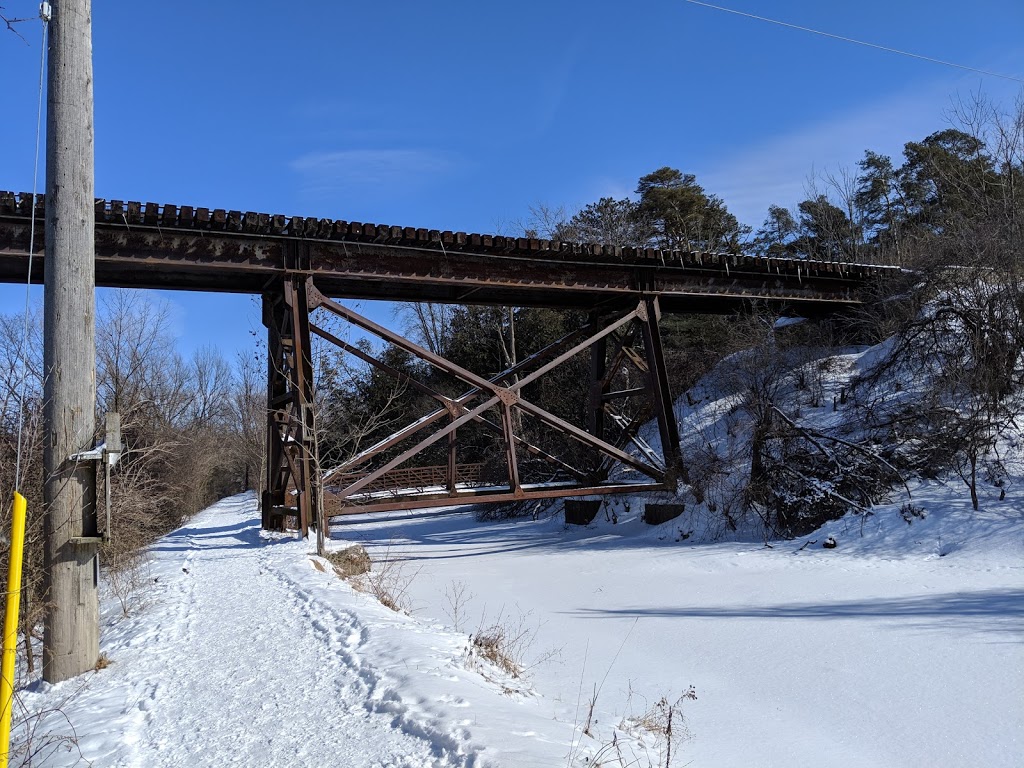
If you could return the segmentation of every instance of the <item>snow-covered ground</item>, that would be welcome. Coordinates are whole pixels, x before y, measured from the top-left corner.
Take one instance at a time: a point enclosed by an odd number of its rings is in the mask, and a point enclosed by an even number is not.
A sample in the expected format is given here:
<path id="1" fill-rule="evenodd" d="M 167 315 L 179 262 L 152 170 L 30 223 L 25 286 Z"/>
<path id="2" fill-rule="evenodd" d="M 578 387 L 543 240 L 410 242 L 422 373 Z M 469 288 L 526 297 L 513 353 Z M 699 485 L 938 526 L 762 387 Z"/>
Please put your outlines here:
<path id="1" fill-rule="evenodd" d="M 588 527 L 568 529 L 557 519 L 478 523 L 465 510 L 348 519 L 333 528 L 332 549 L 354 540 L 366 544 L 397 598 L 404 590 L 412 615 L 393 612 L 323 568 L 310 542 L 262 534 L 253 496 L 225 499 L 152 547 L 143 602 L 124 617 L 118 600 L 106 600 L 101 647 L 112 663 L 106 669 L 59 685 L 32 684 L 20 693 L 16 745 L 37 751 L 32 765 L 161 766 L 578 766 L 593 764 L 663 765 L 665 742 L 639 724 L 663 696 L 686 720 L 675 719 L 672 765 L 810 767 L 1021 766 L 1024 760 L 1024 515 L 1017 501 L 986 500 L 982 512 L 971 511 L 960 489 L 933 484 L 913 489 L 927 516 L 906 524 L 894 504 L 864 521 L 852 516 L 803 539 L 766 546 L 751 542 L 693 543 L 687 516 L 651 529 L 639 520 L 640 504 L 619 498 Z M 529 670 L 516 680 L 470 654 L 468 635 L 495 623 L 526 632 L 521 652 Z M 820 546 L 830 534 L 839 542 L 835 550 Z"/>
<path id="2" fill-rule="evenodd" d="M 584 752 L 600 750 L 625 717 L 642 713 L 663 696 L 673 701 L 692 684 L 698 698 L 682 705 L 691 734 L 675 764 L 703 766 L 1016 766 L 1024 764 L 1024 528 L 1020 506 L 995 502 L 976 514 L 944 486 L 917 487 L 916 502 L 928 511 L 925 519 L 906 524 L 895 507 L 879 508 L 861 530 L 860 517 L 836 522 L 808 538 L 766 546 L 751 543 L 691 544 L 678 540 L 692 528 L 686 516 L 651 530 L 620 505 L 616 526 L 601 515 L 589 528 L 567 530 L 558 520 L 477 524 L 465 513 L 349 523 L 335 533 L 364 543 L 374 552 L 407 555 L 410 594 L 418 617 L 446 617 L 452 583 L 465 583 L 476 596 L 464 609 L 471 630 L 484 614 L 526 612 L 538 628 L 532 653 L 561 649 L 560 657 L 541 662 L 531 673 L 534 688 L 558 722 L 578 723 L 579 690 L 586 700 L 599 685 L 595 738 L 572 734 Z M 532 765 L 565 765 L 564 756 L 537 754 Z M 821 548 L 830 534 L 839 542 L 836 549 Z"/>
<path id="3" fill-rule="evenodd" d="M 915 482 L 912 509 L 900 509 L 907 497 L 828 524 L 807 537 L 764 545 L 749 515 L 732 531 L 721 514 L 741 494 L 749 465 L 750 415 L 744 405 L 744 381 L 729 370 L 759 371 L 745 352 L 726 362 L 676 406 L 693 475 L 706 463 L 704 501 L 686 491 L 687 513 L 658 527 L 642 523 L 643 498 L 610 497 L 591 526 L 566 528 L 560 517 L 479 523 L 468 508 L 344 518 L 332 526 L 331 551 L 361 542 L 376 561 L 360 588 L 338 578 L 309 541 L 262 533 L 253 495 L 223 500 L 153 546 L 126 615 L 115 595 L 105 599 L 101 647 L 110 665 L 54 687 L 33 681 L 19 692 L 14 733 L 16 764 L 123 766 L 463 766 L 477 768 L 692 765 L 707 768 L 895 768 L 1024 765 L 1024 512 L 1017 490 L 1024 475 L 1019 445 L 999 446 L 1008 477 L 980 489 L 981 510 L 972 510 L 962 483 Z M 791 417 L 814 429 L 829 430 L 848 417 L 840 406 L 852 379 L 887 349 L 884 345 L 808 363 L 810 387 L 796 391 Z M 484 660 L 475 639 L 497 637 L 525 671 L 517 676 Z M 370 594 L 381 591 L 408 612 L 389 610 Z M 893 388 L 890 397 L 909 397 L 906 388 Z"/>

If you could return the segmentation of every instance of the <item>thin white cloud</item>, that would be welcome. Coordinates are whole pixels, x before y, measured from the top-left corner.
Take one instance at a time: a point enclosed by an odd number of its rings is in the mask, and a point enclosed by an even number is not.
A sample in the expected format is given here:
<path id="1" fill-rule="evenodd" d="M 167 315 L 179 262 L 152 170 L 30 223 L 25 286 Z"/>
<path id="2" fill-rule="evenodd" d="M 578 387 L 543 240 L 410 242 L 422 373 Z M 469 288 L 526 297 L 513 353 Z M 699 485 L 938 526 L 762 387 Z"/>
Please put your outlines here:
<path id="1" fill-rule="evenodd" d="M 756 227 L 762 223 L 771 204 L 793 207 L 806 197 L 808 179 L 817 173 L 834 172 L 841 168 L 853 170 L 867 149 L 892 156 L 897 165 L 901 162 L 901 151 L 906 142 L 919 140 L 948 126 L 945 115 L 952 104 L 948 83 L 860 106 L 844 113 L 828 115 L 793 132 L 771 136 L 763 125 L 758 127 L 758 140 L 701 167 L 667 156 L 664 163 L 696 175 L 698 183 L 709 193 L 720 197 L 741 222 Z M 593 179 L 585 188 L 580 206 L 604 196 L 635 198 L 636 179 L 619 179 L 603 176 Z M 962 92 L 971 90 L 966 84 Z"/>
<path id="2" fill-rule="evenodd" d="M 634 196 L 635 188 L 637 184 L 636 180 L 629 182 L 609 177 L 602 177 L 595 180 L 592 186 L 592 191 L 586 197 L 586 204 L 595 200 L 606 197 L 610 197 L 614 199 L 623 199 L 629 197 Z"/>
<path id="3" fill-rule="evenodd" d="M 576 67 L 582 55 L 585 39 L 585 30 L 580 30 L 567 42 L 563 42 L 564 47 L 558 57 L 549 62 L 546 72 L 546 76 L 539 85 L 538 96 L 535 106 L 536 116 L 533 122 L 534 135 L 543 135 L 551 128 L 564 102 L 573 81 Z"/>
<path id="4" fill-rule="evenodd" d="M 299 175 L 303 187 L 310 192 L 378 192 L 400 187 L 406 189 L 411 185 L 418 185 L 435 176 L 446 173 L 454 167 L 456 160 L 448 153 L 432 150 L 408 149 L 354 149 L 348 150 L 307 153 L 291 162 L 289 167 Z"/>
<path id="5" fill-rule="evenodd" d="M 706 190 L 723 198 L 729 208 L 742 222 L 757 226 L 764 220 L 770 203 L 791 207 L 805 197 L 806 181 L 815 173 L 847 168 L 853 170 L 867 149 L 892 156 L 895 163 L 900 164 L 902 147 L 907 141 L 917 141 L 949 125 L 944 116 L 950 106 L 951 93 L 944 87 L 901 94 L 859 107 L 854 111 L 832 116 L 788 134 L 777 136 L 739 151 L 723 161 L 697 172 L 698 180 Z"/>

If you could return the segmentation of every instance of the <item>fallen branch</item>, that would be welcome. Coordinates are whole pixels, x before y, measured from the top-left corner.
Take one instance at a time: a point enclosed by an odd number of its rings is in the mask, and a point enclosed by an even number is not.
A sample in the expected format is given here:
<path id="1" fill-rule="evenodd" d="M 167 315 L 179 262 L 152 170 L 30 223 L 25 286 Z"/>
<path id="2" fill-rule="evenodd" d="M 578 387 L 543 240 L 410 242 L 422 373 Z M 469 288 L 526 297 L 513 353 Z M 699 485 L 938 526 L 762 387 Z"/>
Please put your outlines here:
<path id="1" fill-rule="evenodd" d="M 889 462 L 875 452 L 854 443 L 838 437 L 817 432 L 813 434 L 807 429 L 797 424 L 774 404 L 770 407 L 787 422 L 791 427 L 797 431 L 816 447 L 824 455 L 831 459 L 841 471 L 843 468 L 831 453 L 820 444 L 816 438 L 831 441 L 849 448 L 860 453 L 870 459 L 876 461 L 890 470 L 905 488 L 908 498 L 912 500 L 912 493 L 901 472 Z"/>

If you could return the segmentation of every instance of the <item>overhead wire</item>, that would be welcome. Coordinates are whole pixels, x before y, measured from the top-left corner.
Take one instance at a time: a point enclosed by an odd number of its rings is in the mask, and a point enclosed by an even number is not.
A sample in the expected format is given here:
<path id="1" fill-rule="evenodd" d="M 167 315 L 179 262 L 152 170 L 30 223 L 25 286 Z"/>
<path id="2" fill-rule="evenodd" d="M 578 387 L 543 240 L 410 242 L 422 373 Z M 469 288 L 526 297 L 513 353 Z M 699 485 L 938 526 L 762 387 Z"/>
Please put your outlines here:
<path id="1" fill-rule="evenodd" d="M 40 16 L 42 23 L 37 112 L 30 228 L 30 237 L 26 283 L 23 332 L 20 354 L 19 411 L 14 485 L 16 490 L 21 487 L 21 476 L 26 393 L 28 377 L 28 358 L 30 343 L 31 321 L 31 290 L 33 259 L 34 255 L 37 211 L 37 197 L 40 149 L 42 132 L 41 127 L 44 87 L 44 79 L 49 21 L 48 12 L 41 7 Z"/>
<path id="2" fill-rule="evenodd" d="M 687 3 L 769 23 L 834 39 L 946 66 L 1024 84 L 1024 78 L 995 72 L 935 58 L 895 48 L 819 30 L 750 13 L 716 5 L 698 0 L 683 0 Z"/>

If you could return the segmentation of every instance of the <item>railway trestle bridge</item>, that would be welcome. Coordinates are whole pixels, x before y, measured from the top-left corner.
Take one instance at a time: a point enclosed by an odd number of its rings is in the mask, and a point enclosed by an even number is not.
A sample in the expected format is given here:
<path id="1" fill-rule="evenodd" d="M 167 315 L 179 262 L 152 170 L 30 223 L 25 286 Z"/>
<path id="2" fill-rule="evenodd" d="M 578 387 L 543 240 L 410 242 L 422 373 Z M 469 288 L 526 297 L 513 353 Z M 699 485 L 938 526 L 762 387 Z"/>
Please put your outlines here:
<path id="1" fill-rule="evenodd" d="M 894 268 L 843 263 L 626 248 L 163 204 L 97 199 L 95 206 L 96 285 L 258 294 L 263 297 L 263 321 L 268 330 L 267 395 L 267 482 L 262 494 L 263 527 L 279 528 L 290 522 L 305 535 L 320 516 L 468 503 L 500 502 L 674 488 L 680 465 L 678 432 L 659 331 L 661 313 L 726 313 L 764 302 L 804 316 L 826 315 L 860 304 L 865 288 Z M 590 318 L 581 328 L 495 376 L 486 377 L 455 364 L 341 305 L 338 299 L 368 299 L 581 310 Z M 435 409 L 325 474 L 318 470 L 311 337 L 318 336 L 436 402 Z M 401 349 L 459 381 L 463 392 L 453 397 L 415 379 L 311 321 L 314 310 L 324 310 Z M 528 400 L 528 386 L 572 358 L 588 354 L 590 385 L 585 429 Z M 24 282 L 28 268 L 33 197 L 0 191 L 0 282 Z M 505 457 L 496 479 L 469 472 L 459 460 L 459 430 L 471 424 L 499 436 Z M 387 484 L 436 445 L 447 446 L 446 459 L 415 493 L 403 493 Z M 527 440 L 520 429 L 524 418 L 582 449 L 561 455 Z M 657 449 L 641 436 L 636 410 L 619 407 L 635 398 L 646 398 L 660 437 Z M 35 246 L 40 255 L 44 246 L 44 199 L 36 195 Z M 544 482 L 530 482 L 523 461 L 549 468 Z M 32 260 L 32 282 L 43 282 L 43 258 Z M 625 468 L 627 477 L 609 478 L 612 465 Z M 629 370 L 631 385 L 623 387 L 617 375 Z"/>

